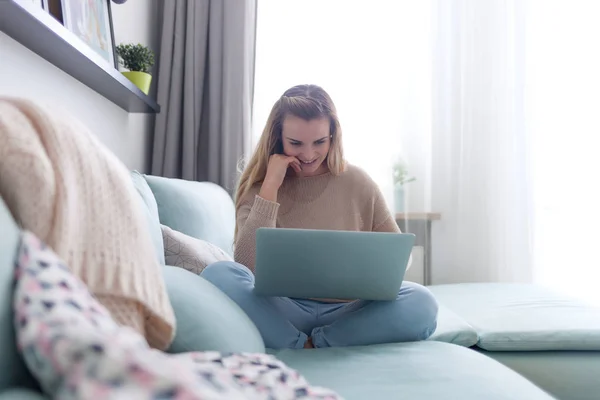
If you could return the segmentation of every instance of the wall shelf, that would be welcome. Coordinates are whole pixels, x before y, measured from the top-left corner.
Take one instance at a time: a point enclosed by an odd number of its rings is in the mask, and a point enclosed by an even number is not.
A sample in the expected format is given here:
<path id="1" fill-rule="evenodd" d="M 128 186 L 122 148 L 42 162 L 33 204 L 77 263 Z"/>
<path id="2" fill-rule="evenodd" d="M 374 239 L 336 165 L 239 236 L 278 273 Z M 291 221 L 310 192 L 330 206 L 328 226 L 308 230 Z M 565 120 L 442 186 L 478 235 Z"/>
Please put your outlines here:
<path id="1" fill-rule="evenodd" d="M 146 95 L 109 63 L 66 28 L 52 16 L 40 7 L 17 0 L 0 0 L 0 30 L 27 48 L 125 110 L 132 113 L 160 113 L 160 106 L 150 97 Z"/>

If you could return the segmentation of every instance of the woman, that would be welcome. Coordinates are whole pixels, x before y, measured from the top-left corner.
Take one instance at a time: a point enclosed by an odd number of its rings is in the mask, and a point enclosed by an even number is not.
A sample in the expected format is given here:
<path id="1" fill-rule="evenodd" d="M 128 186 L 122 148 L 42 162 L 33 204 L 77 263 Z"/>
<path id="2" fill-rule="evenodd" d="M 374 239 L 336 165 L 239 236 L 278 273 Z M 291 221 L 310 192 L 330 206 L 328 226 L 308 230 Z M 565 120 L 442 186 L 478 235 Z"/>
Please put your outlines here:
<path id="1" fill-rule="evenodd" d="M 344 346 L 424 340 L 435 331 L 437 316 L 437 303 L 427 288 L 411 282 L 404 282 L 395 301 L 356 301 L 297 299 L 277 297 L 260 297 L 254 295 L 255 232 L 258 228 L 265 227 L 391 232 L 400 232 L 377 186 L 363 171 L 345 162 L 343 156 L 341 131 L 334 104 L 329 96 L 322 88 L 312 85 L 300 85 L 287 90 L 274 105 L 256 150 L 240 179 L 236 199 L 236 231 L 235 262 L 216 263 L 203 270 L 202 276 L 221 289 L 242 308 L 257 326 L 268 348 L 302 348 Z"/>

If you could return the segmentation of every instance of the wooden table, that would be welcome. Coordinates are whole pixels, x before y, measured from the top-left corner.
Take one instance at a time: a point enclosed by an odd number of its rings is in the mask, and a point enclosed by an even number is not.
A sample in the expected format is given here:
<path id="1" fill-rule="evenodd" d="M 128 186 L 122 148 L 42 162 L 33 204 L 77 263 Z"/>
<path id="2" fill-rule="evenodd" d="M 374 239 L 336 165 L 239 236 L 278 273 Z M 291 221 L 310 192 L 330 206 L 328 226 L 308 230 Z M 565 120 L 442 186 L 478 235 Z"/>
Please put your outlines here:
<path id="1" fill-rule="evenodd" d="M 394 216 L 398 225 L 402 232 L 411 233 L 415 234 L 415 246 L 423 246 L 424 250 L 424 285 L 431 285 L 431 227 L 432 221 L 439 220 L 441 219 L 441 214 L 434 212 L 410 212 L 406 213 L 399 213 Z"/>

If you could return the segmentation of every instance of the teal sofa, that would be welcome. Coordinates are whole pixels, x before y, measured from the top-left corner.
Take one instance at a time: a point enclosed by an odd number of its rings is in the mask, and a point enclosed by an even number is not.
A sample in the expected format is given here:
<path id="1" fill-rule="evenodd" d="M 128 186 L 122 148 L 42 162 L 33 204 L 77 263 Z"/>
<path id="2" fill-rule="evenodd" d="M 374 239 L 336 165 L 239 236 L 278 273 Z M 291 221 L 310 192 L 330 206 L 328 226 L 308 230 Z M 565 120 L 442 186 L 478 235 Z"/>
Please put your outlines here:
<path id="1" fill-rule="evenodd" d="M 162 263 L 166 286 L 177 317 L 177 334 L 168 352 L 216 350 L 226 352 L 269 352 L 300 372 L 313 384 L 332 388 L 347 399 L 490 399 L 522 399 L 526 400 L 567 399 L 599 399 L 600 345 L 600 314 L 594 309 L 533 286 L 485 284 L 441 285 L 430 287 L 440 303 L 438 329 L 428 341 L 355 347 L 302 350 L 266 350 L 257 329 L 239 308 L 215 287 L 199 276 L 180 268 L 164 265 L 164 252 L 160 223 L 194 237 L 216 244 L 230 254 L 233 250 L 234 208 L 230 196 L 219 186 L 204 182 L 191 182 L 132 173 L 132 180 L 140 196 L 140 206 L 145 214 L 158 259 Z M 13 263 L 20 230 L 0 199 L 0 305 L 0 400 L 29 399 L 45 399 L 16 350 L 11 308 Z"/>

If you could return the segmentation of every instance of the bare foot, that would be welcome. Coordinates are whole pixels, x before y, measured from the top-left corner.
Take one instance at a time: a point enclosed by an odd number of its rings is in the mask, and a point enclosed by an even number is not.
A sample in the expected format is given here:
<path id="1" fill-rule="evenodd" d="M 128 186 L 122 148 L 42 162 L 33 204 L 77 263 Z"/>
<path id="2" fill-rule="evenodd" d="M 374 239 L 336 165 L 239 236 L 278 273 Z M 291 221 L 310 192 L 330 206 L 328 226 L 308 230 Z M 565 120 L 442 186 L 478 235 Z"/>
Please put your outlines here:
<path id="1" fill-rule="evenodd" d="M 304 345 L 305 350 L 306 349 L 315 348 L 314 343 L 313 345 L 312 339 L 313 338 L 309 337 Z"/>

